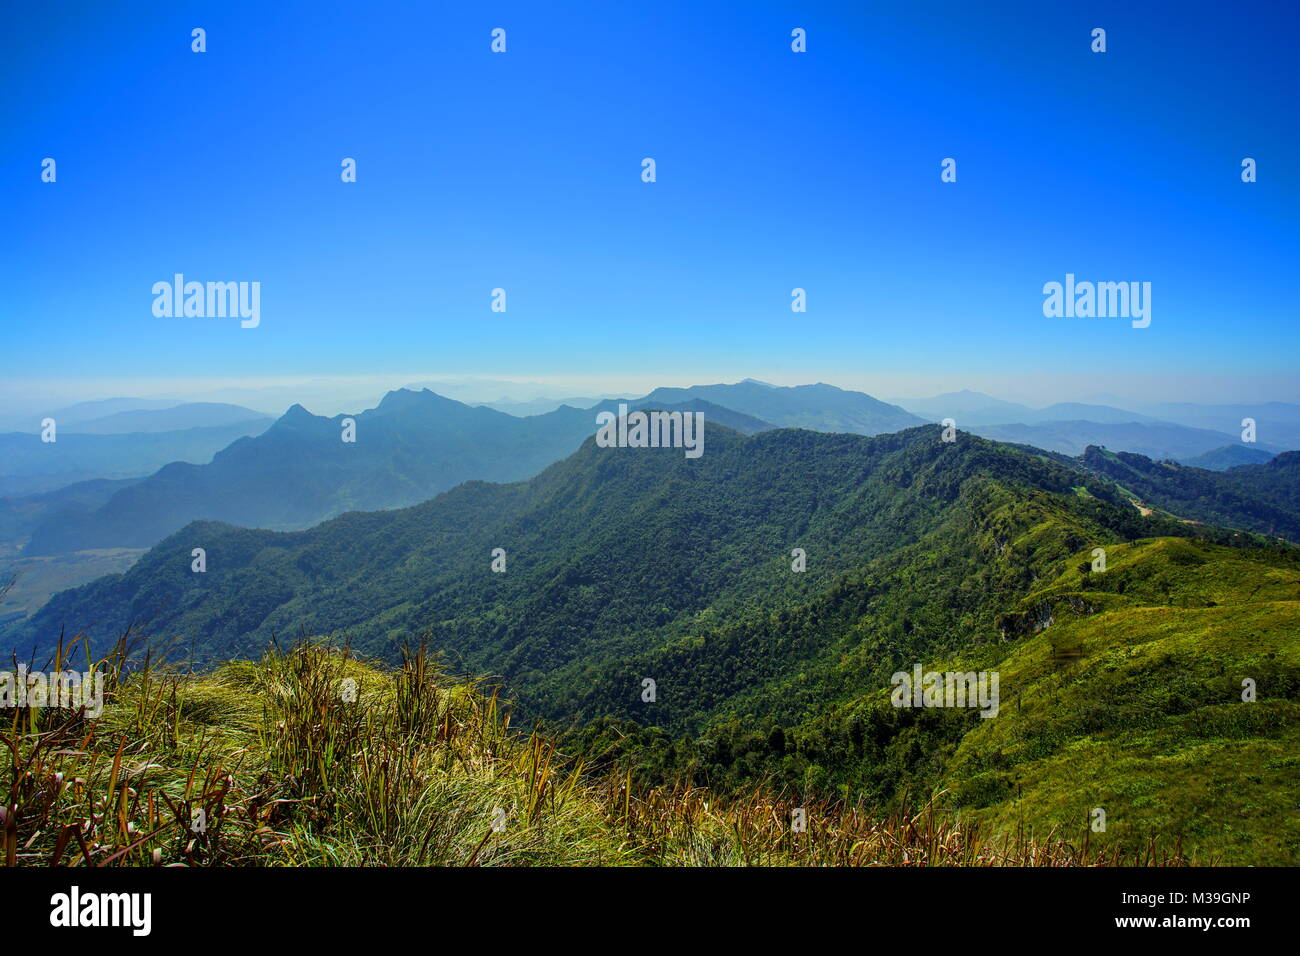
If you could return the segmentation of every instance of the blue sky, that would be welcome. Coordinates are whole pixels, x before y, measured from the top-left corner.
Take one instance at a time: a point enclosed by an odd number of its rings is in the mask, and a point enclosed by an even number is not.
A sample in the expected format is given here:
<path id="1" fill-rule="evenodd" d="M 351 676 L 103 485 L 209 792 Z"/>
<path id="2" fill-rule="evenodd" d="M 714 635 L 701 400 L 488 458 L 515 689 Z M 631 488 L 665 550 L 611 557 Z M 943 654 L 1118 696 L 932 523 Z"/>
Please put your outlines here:
<path id="1" fill-rule="evenodd" d="M 783 384 L 820 380 L 894 397 L 970 387 L 1021 399 L 1300 400 L 1295 266 L 1300 261 L 1295 7 L 1277 3 L 727 4 L 646 4 L 134 4 L 119 12 L 92 3 L 24 5 L 7 13 L 0 49 L 6 80 L 0 87 L 0 314 L 6 394 L 58 389 L 76 397 L 204 388 L 214 383 L 486 376 L 557 382 L 557 391 L 611 391 L 754 376 Z M 1042 285 L 1070 272 L 1085 280 L 1152 282 L 1152 325 L 1136 330 L 1124 319 L 1044 318 Z M 155 318 L 150 287 L 179 271 L 189 279 L 261 282 L 261 326 L 243 330 L 236 319 Z M 357 159 L 358 183 L 340 182 L 341 158 Z M 808 313 L 790 312 L 791 288 L 807 289 Z M 958 182 L 940 183 L 942 158 L 957 158 Z M 1089 51 L 1091 28 L 1107 29 L 1107 53 Z M 208 53 L 190 52 L 190 30 L 206 28 Z M 507 30 L 507 54 L 489 52 L 492 28 Z M 1240 161 L 1258 160 L 1259 182 L 1240 182 Z M 489 311 L 492 288 L 507 289 L 508 312 Z M 792 28 L 807 30 L 808 53 L 790 52 Z M 58 182 L 40 182 L 40 161 L 57 159 Z M 658 182 L 640 181 L 645 156 L 656 159 Z"/>

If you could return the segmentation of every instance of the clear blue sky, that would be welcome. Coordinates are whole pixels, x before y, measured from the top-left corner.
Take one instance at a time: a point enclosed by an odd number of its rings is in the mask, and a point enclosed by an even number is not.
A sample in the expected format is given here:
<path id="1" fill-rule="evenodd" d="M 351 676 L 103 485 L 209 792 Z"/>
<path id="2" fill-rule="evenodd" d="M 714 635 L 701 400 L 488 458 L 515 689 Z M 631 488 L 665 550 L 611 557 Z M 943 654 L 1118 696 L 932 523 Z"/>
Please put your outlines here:
<path id="1" fill-rule="evenodd" d="M 1286 3 L 842 3 L 395 4 L 133 3 L 118 11 L 89 3 L 22 4 L 7 11 L 0 41 L 0 324 L 0 378 L 23 385 L 44 380 L 190 380 L 419 373 L 620 379 L 678 384 L 753 376 L 781 382 L 823 380 L 892 395 L 968 385 L 1019 396 L 1043 383 L 1045 400 L 1102 392 L 1174 399 L 1297 400 L 1300 161 L 1297 5 Z M 1151 281 L 1153 323 L 1140 331 L 1121 319 L 1045 319 L 1041 286 L 1070 272 L 1082 279 Z M 260 281 L 261 327 L 220 319 L 154 318 L 150 287 L 180 271 L 192 279 Z M 790 289 L 807 288 L 809 312 L 790 313 Z M 1259 183 L 1239 181 L 1244 156 L 1258 159 Z M 939 182 L 942 158 L 958 159 L 958 183 Z M 491 28 L 507 29 L 508 53 L 489 52 Z M 341 158 L 358 160 L 358 183 L 340 183 Z M 206 28 L 208 53 L 190 53 L 190 29 Z M 39 182 L 43 157 L 58 160 L 58 183 Z M 1090 30 L 1107 29 L 1108 53 L 1090 53 Z M 489 291 L 507 289 L 509 312 L 491 313 Z M 790 52 L 792 28 L 808 30 L 808 53 Z M 642 183 L 640 161 L 655 157 L 659 181 Z"/>

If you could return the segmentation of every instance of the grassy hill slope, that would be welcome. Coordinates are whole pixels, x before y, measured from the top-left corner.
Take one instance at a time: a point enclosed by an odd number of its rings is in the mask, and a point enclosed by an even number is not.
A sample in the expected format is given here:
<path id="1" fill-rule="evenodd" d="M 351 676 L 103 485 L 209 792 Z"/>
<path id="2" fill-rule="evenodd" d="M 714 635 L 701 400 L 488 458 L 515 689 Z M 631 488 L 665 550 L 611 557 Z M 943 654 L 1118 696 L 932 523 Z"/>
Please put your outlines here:
<path id="1" fill-rule="evenodd" d="M 889 806 L 928 792 L 944 792 L 943 806 L 1003 834 L 1023 828 L 1037 837 L 1066 833 L 1116 851 L 1138 852 L 1154 832 L 1178 838 L 1195 859 L 1233 864 L 1294 864 L 1300 857 L 1300 786 L 1296 776 L 1300 722 L 1300 562 L 1294 550 L 1240 549 L 1167 536 L 1107 547 L 1107 570 L 1084 573 L 1080 554 L 1059 563 L 1061 569 L 1001 615 L 1002 622 L 1034 622 L 1021 636 L 915 657 L 926 671 L 998 671 L 1001 701 L 998 716 L 986 719 L 967 709 L 892 707 L 885 677 L 860 697 L 780 733 L 781 753 L 771 747 L 772 729 L 748 719 L 718 723 L 709 733 L 726 741 L 730 763 L 716 760 L 717 749 L 698 748 L 676 761 L 717 782 L 734 782 L 737 753 L 748 763 L 746 774 L 790 783 L 812 780 Z M 1089 814 L 1098 806 L 1106 812 L 1106 832 L 1088 831 Z M 626 753 L 646 771 L 653 765 L 639 743 Z M 1242 701 L 1244 679 L 1255 681 L 1255 702 Z"/>
<path id="2" fill-rule="evenodd" d="M 1237 864 L 1294 864 L 1300 857 L 1300 688 L 1300 565 L 1291 554 L 1230 549 L 1163 537 L 1111 549 L 1106 572 L 1086 575 L 1072 567 L 1025 603 L 1053 600 L 1059 610 L 1052 626 L 1023 642 L 1000 664 L 1005 707 L 1003 718 L 982 721 L 963 737 L 943 776 L 958 806 L 982 807 L 978 816 L 1002 829 L 1021 822 L 1042 832 L 1080 822 L 1094 806 L 1106 810 L 1107 832 L 1091 835 L 1101 845 L 1136 845 L 1150 832 L 1177 833 L 1199 857 Z M 1254 680 L 1256 701 L 1243 702 L 1243 680 Z M 1095 612 L 1069 611 L 1070 598 Z"/>
<path id="3" fill-rule="evenodd" d="M 1134 861 L 1057 840 L 998 839 L 974 825 L 947 819 L 930 807 L 881 816 L 865 806 L 755 789 L 728 799 L 696 787 L 636 789 L 619 773 L 592 774 L 542 734 L 514 732 L 502 703 L 471 684 L 449 680 L 418 650 L 393 669 L 313 643 L 285 653 L 272 651 L 256 662 L 234 661 L 201 676 L 128 660 L 121 645 L 98 667 L 107 684 L 104 712 L 21 707 L 6 711 L 4 736 L 17 771 L 4 786 L 0 833 L 0 861 L 6 866 L 257 866 L 986 865 L 1093 866 Z M 1167 853 L 1153 862 L 1182 863 L 1183 858 Z"/>

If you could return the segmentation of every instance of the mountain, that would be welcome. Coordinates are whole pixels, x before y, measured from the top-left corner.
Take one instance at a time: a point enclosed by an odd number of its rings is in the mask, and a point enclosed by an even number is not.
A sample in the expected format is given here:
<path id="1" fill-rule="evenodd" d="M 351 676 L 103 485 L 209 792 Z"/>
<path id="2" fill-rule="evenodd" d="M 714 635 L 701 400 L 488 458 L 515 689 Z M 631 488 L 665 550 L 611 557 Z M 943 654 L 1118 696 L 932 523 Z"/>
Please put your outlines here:
<path id="1" fill-rule="evenodd" d="M 1171 461 L 1157 462 L 1140 455 L 1089 446 L 1079 462 L 1095 475 L 1115 482 L 1143 504 L 1186 518 L 1300 541 L 1300 452 L 1286 452 L 1263 464 L 1238 466 L 1222 472 L 1190 467 Z"/>
<path id="2" fill-rule="evenodd" d="M 1079 456 L 1091 445 L 1123 450 L 1159 459 L 1180 459 L 1201 454 L 1232 442 L 1232 435 L 1154 421 L 1110 424 L 1080 420 L 1076 421 L 1054 421 L 1037 424 L 970 425 L 970 432 L 995 440 L 1025 444 L 1072 456 Z M 959 420 L 958 427 L 965 427 Z"/>
<path id="3" fill-rule="evenodd" d="M 748 380 L 740 383 L 656 389 L 640 401 L 643 407 L 663 403 L 675 404 L 697 398 L 749 415 L 778 427 L 791 427 L 869 435 L 891 432 L 924 424 L 925 420 L 894 405 L 889 405 L 861 392 L 848 391 L 826 384 L 779 387 Z"/>
<path id="4" fill-rule="evenodd" d="M 260 423 L 268 427 L 274 419 L 263 414 L 241 406 L 223 403 L 186 403 L 167 408 L 124 410 L 97 418 L 72 422 L 64 430 L 70 433 L 85 434 L 111 434 L 176 431 L 193 428 Z"/>
<path id="5" fill-rule="evenodd" d="M 678 640 L 732 617 L 831 588 L 837 573 L 891 556 L 905 564 L 940 542 L 958 589 L 989 578 L 959 542 L 991 507 L 1010 508 L 1016 525 L 1056 513 L 1067 519 L 1061 541 L 1041 547 L 1037 560 L 1147 530 L 1187 531 L 1180 522 L 1142 518 L 1119 490 L 1043 458 L 968 436 L 954 444 L 942 442 L 934 425 L 876 439 L 793 430 L 766 431 L 747 438 L 709 422 L 705 456 L 689 460 L 677 449 L 600 448 L 589 438 L 576 453 L 527 482 L 502 485 L 470 482 L 412 508 L 386 512 L 352 512 L 305 531 L 281 533 L 196 521 L 158 545 L 127 572 L 57 596 L 29 622 L 28 640 L 84 629 L 101 641 L 135 621 L 157 637 L 180 636 L 211 657 L 258 651 L 277 632 L 346 633 L 357 648 L 380 656 L 393 654 L 395 642 L 433 627 L 437 644 L 475 673 L 504 673 L 527 704 L 554 716 L 595 707 L 574 702 L 600 684 L 587 667 Z M 509 573 L 492 574 L 488 555 L 499 546 L 509 554 Z M 806 547 L 810 571 L 790 572 L 790 550 Z M 207 572 L 191 573 L 191 548 L 206 549 Z M 448 402 L 430 394 L 394 393 L 402 403 Z M 1008 582 L 1028 584 L 1031 565 L 1008 569 Z M 301 412 L 301 429 L 335 428 Z M 914 586 L 895 589 L 904 601 L 920 599 Z M 969 602 L 961 598 L 941 613 L 945 619 Z M 357 423 L 377 431 L 378 419 Z"/>
<path id="6" fill-rule="evenodd" d="M 951 392 L 929 398 L 913 399 L 897 399 L 895 404 L 930 421 L 940 422 L 945 418 L 953 418 L 962 429 L 977 425 L 995 424 L 1010 422 L 1028 422 L 1035 419 L 1036 411 L 1027 406 L 1001 400 L 966 388 L 958 392 Z"/>
<path id="7" fill-rule="evenodd" d="M 60 423 L 54 442 L 46 443 L 35 433 L 0 433 L 0 493 L 34 493 L 93 478 L 125 478 L 150 474 L 169 462 L 181 461 L 197 463 L 207 462 L 217 452 L 239 438 L 258 435 L 268 427 L 269 418 L 217 426 L 158 432 L 115 434 L 79 434 L 67 431 Z M 2 479 L 14 479 L 14 485 L 7 485 Z M 24 484 L 24 478 L 39 479 Z"/>
<path id="8" fill-rule="evenodd" d="M 30 531 L 51 515 L 64 511 L 87 511 L 101 506 L 119 491 L 138 482 L 141 478 L 117 479 L 97 479 L 80 482 L 56 490 L 23 496 L 0 497 L 0 553 L 4 544 L 10 544 L 25 537 Z"/>
<path id="9" fill-rule="evenodd" d="M 1193 457 L 1180 459 L 1180 463 L 1187 466 L 1219 471 L 1223 471 L 1243 464 L 1263 464 L 1275 457 L 1272 453 L 1243 444 L 1231 444 Z"/>
<path id="10" fill-rule="evenodd" d="M 586 410 L 564 406 L 547 414 L 520 418 L 484 407 L 474 407 L 424 391 L 397 390 L 386 396 L 376 408 L 356 416 L 357 441 L 352 444 L 341 441 L 343 416 L 323 419 L 296 405 L 261 436 L 231 445 L 203 467 L 174 463 L 94 508 L 73 509 L 50 515 L 34 527 L 24 553 L 31 557 L 98 548 L 147 548 L 192 520 L 218 520 L 246 526 L 286 530 L 306 527 L 348 510 L 405 507 L 467 480 L 508 481 L 528 477 L 571 452 L 596 429 L 595 416 L 601 410 L 617 410 L 619 402 L 611 399 Z M 759 419 L 696 398 L 681 403 L 630 401 L 630 407 L 703 412 L 707 420 L 747 434 L 772 427 Z"/>
<path id="11" fill-rule="evenodd" d="M 924 399 L 899 399 L 898 404 L 909 411 L 923 416 L 932 421 L 940 421 L 944 418 L 954 418 L 959 428 L 1016 424 L 1027 425 L 1081 420 L 1101 424 L 1118 424 L 1134 422 L 1158 422 L 1156 417 L 1107 405 L 1076 403 L 1058 403 L 1037 409 L 1021 404 L 1003 401 L 984 394 L 967 389 Z"/>
<path id="12" fill-rule="evenodd" d="M 560 399 L 540 398 L 527 401 L 518 401 L 504 396 L 493 402 L 471 402 L 467 404 L 484 406 L 516 416 L 523 417 L 547 413 L 565 405 L 577 408 L 589 408 L 598 403 L 601 399 L 589 397 L 576 397 Z"/>
<path id="13" fill-rule="evenodd" d="M 699 398 L 673 403 L 642 398 L 627 402 L 629 409 L 652 410 L 672 412 L 688 412 L 703 413 L 706 423 L 719 425 L 745 435 L 773 429 L 773 425 L 756 417 L 732 410 Z M 617 399 L 599 402 L 591 410 L 593 414 L 600 411 L 611 411 L 617 414 L 620 403 Z"/>
<path id="14" fill-rule="evenodd" d="M 1250 416 L 1256 418 L 1261 445 L 1256 456 L 1234 452 L 1232 459 L 1220 457 L 1206 459 L 1230 468 L 1232 464 L 1256 463 L 1286 449 L 1300 446 L 1300 406 L 1268 402 L 1255 406 L 1203 406 L 1186 403 L 1147 406 L 1143 413 L 1107 405 L 1061 402 L 1038 409 L 1001 400 L 968 389 L 924 399 L 899 399 L 901 406 L 934 422 L 953 417 L 958 427 L 1000 441 L 1026 444 L 1073 456 L 1081 455 L 1088 445 L 1098 445 L 1156 458 L 1190 459 L 1209 454 L 1236 443 L 1241 419 Z"/>
<path id="15" fill-rule="evenodd" d="M 473 377 L 464 377 L 455 379 L 425 380 L 404 383 L 403 389 L 413 391 L 430 390 L 440 395 L 472 405 L 492 403 L 495 397 L 503 397 L 503 401 L 524 401 L 545 400 L 554 394 L 554 386 L 536 382 L 499 380 Z M 608 395 L 601 397 L 615 397 Z"/>
<path id="16" fill-rule="evenodd" d="M 55 516 L 35 528 L 25 553 L 35 555 L 108 547 L 148 547 L 193 520 L 221 520 L 248 526 L 286 529 L 306 527 L 348 510 L 395 508 L 418 502 L 471 478 L 504 481 L 526 477 L 574 450 L 596 428 L 592 412 L 564 407 L 546 415 L 518 418 L 487 408 L 476 408 L 424 391 L 391 391 L 375 408 L 353 416 L 319 417 L 296 404 L 261 435 L 236 441 L 205 465 L 174 463 L 116 495 L 92 512 Z M 343 442 L 343 421 L 350 417 L 355 421 L 356 442 Z"/>
<path id="17" fill-rule="evenodd" d="M 163 399 L 147 399 L 127 397 L 120 397 L 80 402 L 61 407 L 47 413 L 25 416 L 21 422 L 6 420 L 7 426 L 19 431 L 40 432 L 39 421 L 45 417 L 53 417 L 61 427 L 100 418 L 121 412 L 150 409 L 164 409 L 180 403 Z"/>
<path id="18" fill-rule="evenodd" d="M 1102 424 L 1119 424 L 1139 422 L 1158 423 L 1159 420 L 1150 416 L 1111 406 L 1079 403 L 1056 403 L 1037 410 L 1028 423 L 1060 422 L 1082 420 Z"/>
<path id="19" fill-rule="evenodd" d="M 1258 441 L 1279 450 L 1300 450 L 1300 404 L 1280 402 L 1263 402 L 1252 404 L 1233 404 L 1205 405 L 1190 403 L 1166 403 L 1144 406 L 1146 411 L 1162 419 L 1197 428 L 1209 429 L 1227 433 L 1236 441 L 1240 440 L 1243 419 L 1250 418 L 1256 422 L 1256 437 Z"/>
<path id="20" fill-rule="evenodd" d="M 1286 756 L 1300 739 L 1300 665 L 1291 636 L 1300 620 L 1300 550 L 1136 510 L 1125 491 L 1084 467 L 964 434 L 947 444 L 933 425 L 875 437 L 781 429 L 744 436 L 708 422 L 705 456 L 689 460 L 676 449 L 601 449 L 591 440 L 526 483 L 466 483 L 409 509 L 345 514 L 306 531 L 276 532 L 195 521 L 151 550 L 130 570 L 57 595 L 29 621 L 8 627 L 1 639 L 40 660 L 58 634 L 85 631 L 100 648 L 128 628 L 198 664 L 259 654 L 275 638 L 324 634 L 390 662 L 424 635 L 458 671 L 492 676 L 521 713 L 568 731 L 564 745 L 597 770 L 613 761 L 643 787 L 682 779 L 726 793 L 761 780 L 803 795 L 835 794 L 842 785 L 886 808 L 946 788 L 954 805 L 1011 828 L 1026 814 L 1045 829 L 1082 819 L 1103 793 L 1116 844 L 1139 850 L 1151 834 L 1186 836 L 1188 850 L 1281 863 L 1299 855 Z M 892 673 L 926 668 L 1002 671 L 1001 721 L 985 721 L 969 710 L 901 710 L 887 704 Z M 1238 674 L 1258 677 L 1259 709 L 1240 711 Z M 1254 766 L 1248 797 L 1232 798 L 1241 765 Z M 1097 546 L 1107 551 L 1107 569 L 1084 574 Z M 194 547 L 206 549 L 207 571 L 190 571 Z M 792 570 L 793 548 L 806 550 L 806 571 Z M 505 572 L 491 570 L 496 547 L 505 550 Z M 1041 797 L 1026 808 L 1021 791 Z"/>

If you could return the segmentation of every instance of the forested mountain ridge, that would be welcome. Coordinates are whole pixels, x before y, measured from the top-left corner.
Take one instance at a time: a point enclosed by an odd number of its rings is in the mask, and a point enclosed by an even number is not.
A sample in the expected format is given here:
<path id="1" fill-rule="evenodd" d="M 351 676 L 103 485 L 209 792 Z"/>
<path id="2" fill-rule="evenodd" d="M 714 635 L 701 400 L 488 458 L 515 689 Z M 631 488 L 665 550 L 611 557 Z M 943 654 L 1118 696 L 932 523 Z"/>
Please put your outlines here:
<path id="1" fill-rule="evenodd" d="M 1221 472 L 1165 461 L 1155 461 L 1140 455 L 1089 446 L 1078 461 L 1087 471 L 1117 483 L 1148 506 L 1153 506 L 1185 518 L 1286 538 L 1300 543 L 1300 452 L 1284 452 L 1264 464 L 1242 465 Z"/>
<path id="2" fill-rule="evenodd" d="M 793 692 L 817 676 L 807 669 L 687 735 L 629 719 L 601 718 L 574 730 L 570 744 L 598 767 L 621 765 L 645 786 L 681 779 L 726 792 L 760 779 L 791 790 L 856 794 L 876 806 L 901 806 L 923 794 L 944 793 L 944 805 L 1007 832 L 1085 833 L 1100 807 L 1109 824 L 1103 839 L 1140 852 L 1154 832 L 1178 839 L 1200 862 L 1288 864 L 1300 858 L 1300 819 L 1294 813 L 1300 718 L 1300 552 L 1293 548 L 1228 547 L 1203 540 L 1163 537 L 1109 545 L 1106 571 L 1092 572 L 1089 552 L 1050 562 L 1033 589 L 995 618 L 996 637 L 975 636 L 963 646 L 934 642 L 903 648 L 897 632 L 872 634 L 882 620 L 851 586 L 842 597 L 843 615 L 790 614 L 780 623 L 797 643 L 803 627 L 852 636 L 838 644 L 826 641 L 827 657 L 857 658 L 872 668 L 871 678 L 804 719 L 778 719 L 761 701 Z M 914 662 L 928 670 L 999 673 L 1001 701 L 995 720 L 963 708 L 898 708 L 890 702 L 890 669 L 909 670 Z M 724 652 L 744 656 L 744 647 L 733 635 Z M 674 669 L 669 688 L 701 660 Z"/>
<path id="3" fill-rule="evenodd" d="M 600 448 L 589 438 L 578 452 L 527 482 L 500 486 L 474 481 L 401 512 L 350 512 L 307 531 L 283 533 L 195 522 L 152 549 L 129 571 L 59 595 L 17 631 L 21 644 L 47 646 L 62 629 L 109 641 L 130 624 L 154 640 L 176 640 L 201 660 L 256 653 L 276 634 L 334 634 L 379 657 L 391 656 L 400 642 L 425 633 L 467 673 L 499 673 L 523 705 L 551 718 L 620 712 L 619 695 L 591 703 L 595 672 L 629 655 L 655 652 L 714 624 L 728 626 L 805 602 L 839 586 L 837 575 L 857 568 L 891 578 L 876 585 L 897 602 L 964 577 L 982 559 L 968 539 L 993 501 L 1021 522 L 1046 509 L 1069 519 L 1055 548 L 1187 529 L 1179 522 L 1142 519 L 1118 490 L 1103 482 L 1080 494 L 1080 474 L 1045 458 L 963 434 L 956 443 L 943 442 L 935 425 L 872 438 L 795 430 L 765 431 L 749 438 L 706 424 L 706 453 L 694 461 L 677 449 Z M 1009 584 L 1028 582 L 1051 548 L 1003 565 L 1005 576 L 966 589 L 993 607 Z M 506 573 L 489 569 L 494 548 L 506 551 Z M 794 548 L 806 550 L 807 572 L 791 571 Z M 205 549 L 206 572 L 191 571 L 193 548 Z"/>
<path id="4" fill-rule="evenodd" d="M 802 794 L 860 794 L 879 806 L 897 806 L 946 790 L 945 804 L 988 817 L 1004 833 L 1024 811 L 1041 827 L 1074 825 L 1099 800 L 1126 828 L 1114 839 L 1133 850 L 1152 829 L 1188 834 L 1199 852 L 1246 860 L 1251 842 L 1272 841 L 1259 858 L 1284 862 L 1300 853 L 1289 823 L 1288 741 L 1300 740 L 1300 660 L 1289 637 L 1300 622 L 1300 551 L 1264 538 L 1137 512 L 1126 490 L 1082 471 L 1078 462 L 961 434 L 950 443 L 935 425 L 872 438 L 785 429 L 744 436 L 708 423 L 704 457 L 688 460 L 680 449 L 600 448 L 589 438 L 575 454 L 528 481 L 505 485 L 471 482 L 399 512 L 350 512 L 304 532 L 271 532 L 196 521 L 154 548 L 128 571 L 58 595 L 33 618 L 3 635 L 23 657 L 83 628 L 102 646 L 127 628 L 197 665 L 256 655 L 271 642 L 322 634 L 386 660 L 425 635 L 454 669 L 499 685 L 522 719 L 541 718 L 595 771 L 621 767 L 645 787 L 686 779 L 725 793 L 765 781 Z M 1002 672 L 999 720 L 960 709 L 898 709 L 889 702 L 890 674 L 917 666 Z M 1254 813 L 1230 833 L 1205 822 L 1235 811 L 1196 783 L 1208 775 L 1227 787 L 1222 761 L 1244 754 L 1261 767 Z M 1259 709 L 1234 709 L 1243 675 L 1259 682 Z M 1033 789 L 1033 811 L 1020 810 L 1012 795 Z M 191 571 L 195 547 L 206 552 L 206 572 Z M 1105 550 L 1106 570 L 1091 572 L 1096 548 Z M 497 548 L 504 550 L 505 572 L 491 570 Z M 803 549 L 806 571 L 794 571 L 794 549 Z M 1147 788 L 1151 761 L 1159 762 L 1158 783 Z"/>
<path id="5" fill-rule="evenodd" d="M 105 547 L 148 547 L 193 520 L 219 520 L 247 526 L 286 529 L 307 527 L 349 510 L 403 507 L 421 501 L 468 479 L 518 481 L 571 452 L 595 429 L 591 412 L 565 407 L 545 415 L 521 419 L 491 409 L 469 406 L 431 393 L 402 390 L 389 393 L 379 405 L 355 416 L 320 417 L 295 404 L 262 435 L 234 442 L 203 466 L 174 462 L 90 512 L 56 516 L 35 528 L 25 552 L 33 555 Z M 343 441 L 345 418 L 355 422 L 355 442 Z"/>
<path id="6" fill-rule="evenodd" d="M 847 390 L 823 383 L 788 387 L 775 386 L 751 380 L 733 384 L 696 385 L 685 388 L 658 388 L 641 400 L 640 405 L 658 407 L 662 404 L 702 399 L 771 423 L 775 427 L 807 428 L 822 431 L 870 435 L 892 432 L 925 424 L 925 419 L 861 392 Z"/>
<path id="7" fill-rule="evenodd" d="M 1249 464 L 1265 464 L 1275 457 L 1274 453 L 1242 444 L 1231 444 L 1193 457 L 1180 459 L 1180 463 L 1186 466 L 1216 471 L 1225 471 L 1237 466 Z"/>

